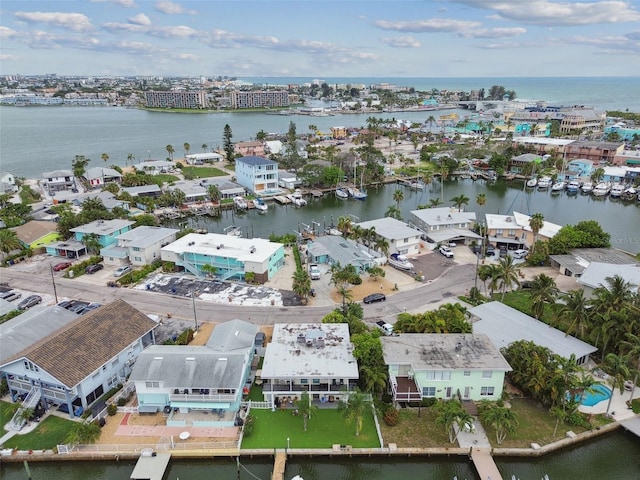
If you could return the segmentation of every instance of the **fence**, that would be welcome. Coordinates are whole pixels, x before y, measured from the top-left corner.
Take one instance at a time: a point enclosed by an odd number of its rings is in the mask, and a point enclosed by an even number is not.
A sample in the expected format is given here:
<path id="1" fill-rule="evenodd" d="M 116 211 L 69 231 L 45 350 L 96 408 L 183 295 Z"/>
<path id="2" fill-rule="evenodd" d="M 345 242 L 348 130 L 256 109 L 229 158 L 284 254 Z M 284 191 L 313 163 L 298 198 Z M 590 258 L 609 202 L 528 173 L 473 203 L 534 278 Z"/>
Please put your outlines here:
<path id="1" fill-rule="evenodd" d="M 249 408 L 262 409 L 271 409 L 272 405 L 268 402 L 264 401 L 256 401 L 250 400 L 247 402 L 242 402 L 241 406 Z"/>
<path id="2" fill-rule="evenodd" d="M 217 442 L 183 442 L 170 440 L 153 444 L 87 444 L 65 445 L 58 445 L 57 450 L 59 454 L 74 455 L 74 454 L 109 453 L 140 453 L 145 449 L 151 449 L 155 451 L 160 451 L 169 452 L 173 451 L 210 450 L 239 450 L 239 445 L 237 441 Z"/>

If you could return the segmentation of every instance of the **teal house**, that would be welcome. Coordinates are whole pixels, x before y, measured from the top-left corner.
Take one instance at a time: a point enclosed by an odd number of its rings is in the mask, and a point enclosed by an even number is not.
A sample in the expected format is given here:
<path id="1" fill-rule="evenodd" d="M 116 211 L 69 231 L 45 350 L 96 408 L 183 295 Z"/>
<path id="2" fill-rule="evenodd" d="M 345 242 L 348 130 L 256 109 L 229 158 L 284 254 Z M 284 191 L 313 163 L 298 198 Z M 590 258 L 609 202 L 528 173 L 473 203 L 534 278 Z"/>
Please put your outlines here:
<path id="1" fill-rule="evenodd" d="M 114 219 L 112 220 L 97 220 L 93 222 L 70 229 L 73 234 L 75 241 L 82 242 L 84 238 L 90 235 L 95 235 L 102 248 L 108 246 L 116 242 L 118 236 L 129 231 L 136 222 L 120 219 Z"/>

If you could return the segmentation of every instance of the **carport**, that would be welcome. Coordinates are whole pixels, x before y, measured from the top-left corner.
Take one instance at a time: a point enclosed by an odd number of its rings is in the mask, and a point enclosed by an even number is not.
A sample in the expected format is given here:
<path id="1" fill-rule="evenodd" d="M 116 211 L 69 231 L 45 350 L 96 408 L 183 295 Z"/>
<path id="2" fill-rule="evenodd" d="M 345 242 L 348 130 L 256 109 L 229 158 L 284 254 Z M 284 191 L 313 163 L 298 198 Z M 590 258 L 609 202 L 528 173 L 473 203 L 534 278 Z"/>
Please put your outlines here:
<path id="1" fill-rule="evenodd" d="M 425 233 L 429 242 L 438 244 L 451 241 L 462 241 L 465 245 L 470 240 L 482 240 L 483 237 L 467 229 L 445 228 L 435 231 L 429 231 Z"/>

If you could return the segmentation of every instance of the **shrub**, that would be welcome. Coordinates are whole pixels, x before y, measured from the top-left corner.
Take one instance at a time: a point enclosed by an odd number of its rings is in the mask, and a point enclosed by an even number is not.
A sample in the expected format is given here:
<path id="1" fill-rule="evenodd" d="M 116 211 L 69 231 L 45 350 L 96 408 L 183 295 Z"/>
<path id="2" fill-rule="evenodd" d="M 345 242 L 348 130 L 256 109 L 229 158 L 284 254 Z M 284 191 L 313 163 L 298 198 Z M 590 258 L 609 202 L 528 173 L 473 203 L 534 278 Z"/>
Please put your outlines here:
<path id="1" fill-rule="evenodd" d="M 247 415 L 244 421 L 244 436 L 246 437 L 251 435 L 253 431 L 254 423 L 255 418 L 251 415 Z"/>
<path id="2" fill-rule="evenodd" d="M 397 409 L 393 408 L 389 408 L 384 414 L 384 419 L 385 423 L 389 426 L 396 426 L 399 420 L 399 413 Z"/>
<path id="3" fill-rule="evenodd" d="M 175 341 L 176 346 L 177 345 L 188 345 L 193 339 L 194 333 L 193 329 L 189 328 L 181 333 L 177 338 Z"/>
<path id="4" fill-rule="evenodd" d="M 126 402 L 126 399 L 124 397 L 120 397 L 117 401 L 117 406 L 121 407 L 125 406 Z"/>
<path id="5" fill-rule="evenodd" d="M 391 394 L 385 393 L 382 396 L 382 402 L 386 404 L 390 404 L 392 402 L 393 398 Z"/>
<path id="6" fill-rule="evenodd" d="M 358 285 L 362 284 L 362 279 L 359 275 L 355 275 L 350 278 L 349 279 L 349 283 L 351 283 L 353 285 Z"/>
<path id="7" fill-rule="evenodd" d="M 112 403 L 107 406 L 107 412 L 109 416 L 114 416 L 117 412 L 117 405 Z"/>
<path id="8" fill-rule="evenodd" d="M 421 404 L 425 407 L 430 407 L 434 406 L 437 401 L 437 399 L 433 397 L 428 397 L 430 398 L 423 398 Z"/>

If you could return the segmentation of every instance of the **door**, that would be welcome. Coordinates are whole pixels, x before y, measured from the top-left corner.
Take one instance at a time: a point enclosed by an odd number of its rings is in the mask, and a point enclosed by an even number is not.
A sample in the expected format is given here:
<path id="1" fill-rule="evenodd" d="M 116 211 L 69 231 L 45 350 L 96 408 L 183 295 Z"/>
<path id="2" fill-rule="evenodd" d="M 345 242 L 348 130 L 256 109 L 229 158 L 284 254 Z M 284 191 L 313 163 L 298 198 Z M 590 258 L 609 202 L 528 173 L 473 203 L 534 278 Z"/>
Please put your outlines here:
<path id="1" fill-rule="evenodd" d="M 446 390 L 446 398 L 451 398 L 452 391 L 452 387 L 447 387 Z"/>
<path id="2" fill-rule="evenodd" d="M 470 395 L 470 387 L 466 386 L 468 387 L 464 387 L 464 391 L 463 398 L 468 399 Z"/>

